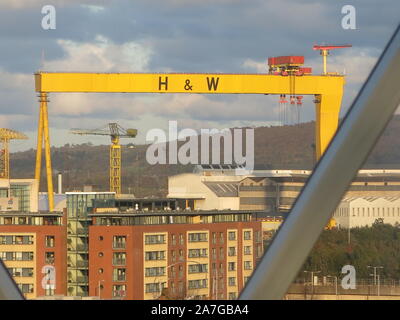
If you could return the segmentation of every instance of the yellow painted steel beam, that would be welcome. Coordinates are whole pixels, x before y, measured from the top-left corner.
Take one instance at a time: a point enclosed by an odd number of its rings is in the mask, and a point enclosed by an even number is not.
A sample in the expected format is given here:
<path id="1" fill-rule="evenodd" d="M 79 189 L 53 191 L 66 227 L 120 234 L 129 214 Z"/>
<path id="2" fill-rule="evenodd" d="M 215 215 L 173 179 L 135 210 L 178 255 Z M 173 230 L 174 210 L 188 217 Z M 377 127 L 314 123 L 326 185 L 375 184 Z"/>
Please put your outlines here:
<path id="1" fill-rule="evenodd" d="M 141 93 L 197 93 L 220 94 L 283 94 L 290 93 L 290 86 L 289 77 L 265 74 L 223 74 L 157 73 L 50 73 L 40 72 L 35 75 L 35 86 L 37 92 L 104 92 Z M 304 75 L 296 78 L 296 94 L 335 94 L 342 89 L 344 82 L 343 76 Z"/>
<path id="2" fill-rule="evenodd" d="M 39 96 L 40 108 L 39 120 L 37 152 L 35 172 L 35 177 L 40 184 L 41 155 L 43 146 L 42 144 L 44 141 L 45 152 L 46 174 L 48 197 L 49 212 L 54 210 L 54 196 L 53 191 L 52 170 L 51 157 L 50 138 L 48 122 L 48 108 L 47 101 L 48 103 L 47 93 L 41 92 Z"/>
<path id="3" fill-rule="evenodd" d="M 42 155 L 43 141 L 43 116 L 42 99 L 42 95 L 40 95 L 40 101 L 39 99 L 40 104 L 39 111 L 38 130 L 37 137 L 37 146 L 36 159 L 35 174 L 35 178 L 38 182 L 38 189 L 40 188 L 41 168 Z"/>

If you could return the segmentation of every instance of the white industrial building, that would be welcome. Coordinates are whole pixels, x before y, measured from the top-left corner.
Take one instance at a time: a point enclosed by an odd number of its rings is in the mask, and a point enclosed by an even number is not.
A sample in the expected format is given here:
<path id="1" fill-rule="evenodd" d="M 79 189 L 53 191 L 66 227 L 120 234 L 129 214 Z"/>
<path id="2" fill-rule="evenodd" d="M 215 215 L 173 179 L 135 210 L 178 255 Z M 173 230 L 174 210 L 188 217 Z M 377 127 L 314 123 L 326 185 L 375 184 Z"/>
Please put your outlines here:
<path id="1" fill-rule="evenodd" d="M 349 197 L 343 199 L 335 211 L 333 218 L 335 219 L 337 227 L 342 228 L 350 228 L 370 226 L 379 221 L 388 224 L 395 225 L 396 223 L 400 223 L 400 197 L 372 197 Z"/>

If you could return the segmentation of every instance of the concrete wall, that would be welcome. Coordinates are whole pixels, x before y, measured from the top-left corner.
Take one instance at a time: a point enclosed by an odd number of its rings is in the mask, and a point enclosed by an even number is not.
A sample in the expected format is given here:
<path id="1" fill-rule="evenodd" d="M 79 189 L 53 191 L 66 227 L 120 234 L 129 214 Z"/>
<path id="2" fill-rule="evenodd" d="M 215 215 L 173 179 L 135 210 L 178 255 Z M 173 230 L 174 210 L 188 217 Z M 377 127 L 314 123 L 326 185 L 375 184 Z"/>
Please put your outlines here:
<path id="1" fill-rule="evenodd" d="M 377 197 L 369 199 L 370 198 L 360 198 L 346 199 L 341 202 L 335 212 L 334 217 L 338 227 L 347 228 L 370 226 L 378 219 L 383 219 L 383 222 L 394 225 L 400 222 L 400 198 L 391 198 Z"/>

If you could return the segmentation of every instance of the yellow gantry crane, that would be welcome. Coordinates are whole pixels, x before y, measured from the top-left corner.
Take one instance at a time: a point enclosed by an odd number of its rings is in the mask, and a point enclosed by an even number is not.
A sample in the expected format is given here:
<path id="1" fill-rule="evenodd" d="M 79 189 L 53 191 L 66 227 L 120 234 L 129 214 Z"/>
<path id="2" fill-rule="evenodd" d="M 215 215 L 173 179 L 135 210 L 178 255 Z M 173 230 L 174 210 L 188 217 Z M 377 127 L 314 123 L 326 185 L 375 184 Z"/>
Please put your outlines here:
<path id="1" fill-rule="evenodd" d="M 137 129 L 125 129 L 116 123 L 109 123 L 108 125 L 102 128 L 93 130 L 77 129 L 71 129 L 71 133 L 75 134 L 84 135 L 96 135 L 109 136 L 111 137 L 110 154 L 110 191 L 117 194 L 121 194 L 121 151 L 120 138 L 135 138 L 137 134 Z"/>
<path id="2" fill-rule="evenodd" d="M 53 196 L 48 122 L 47 105 L 49 93 L 157 93 L 168 94 L 175 93 L 198 94 L 267 94 L 282 95 L 289 94 L 295 96 L 310 95 L 314 96 L 316 119 L 315 137 L 316 155 L 318 160 L 322 155 L 336 131 L 339 121 L 339 115 L 345 81 L 344 75 L 327 73 L 324 67 L 324 73 L 320 75 L 309 74 L 305 72 L 287 76 L 283 74 L 264 74 L 180 73 L 94 73 L 46 72 L 40 71 L 35 74 L 35 90 L 40 96 L 40 104 L 37 158 L 36 159 L 36 179 L 40 178 L 41 155 L 42 149 L 42 134 L 44 136 L 46 151 L 46 164 L 50 211 L 53 207 Z M 328 49 L 319 47 L 319 50 Z"/>
<path id="3" fill-rule="evenodd" d="M 0 140 L 1 144 L 0 155 L 0 178 L 3 179 L 9 179 L 10 177 L 9 153 L 9 141 L 15 139 L 28 139 L 28 137 L 24 134 L 10 129 L 0 128 Z"/>

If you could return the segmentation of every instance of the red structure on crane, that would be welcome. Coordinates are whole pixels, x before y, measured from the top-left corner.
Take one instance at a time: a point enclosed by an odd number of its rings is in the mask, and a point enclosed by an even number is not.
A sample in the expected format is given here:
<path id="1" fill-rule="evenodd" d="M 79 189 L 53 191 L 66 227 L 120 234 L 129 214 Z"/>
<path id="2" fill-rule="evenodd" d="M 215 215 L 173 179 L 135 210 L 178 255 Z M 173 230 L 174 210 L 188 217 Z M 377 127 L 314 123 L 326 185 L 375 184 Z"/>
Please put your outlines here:
<path id="1" fill-rule="evenodd" d="M 313 46 L 313 50 L 318 50 L 320 51 L 320 55 L 322 55 L 323 59 L 323 74 L 326 75 L 327 73 L 327 57 L 329 54 L 330 50 L 337 49 L 348 48 L 353 46 L 349 44 L 344 44 L 342 45 L 315 45 Z"/>
<path id="2" fill-rule="evenodd" d="M 280 95 L 279 104 L 279 122 L 282 124 L 292 124 L 300 122 L 300 108 L 302 105 L 302 100 L 303 96 L 295 96 L 295 77 L 298 76 L 308 75 L 312 73 L 312 68 L 308 67 L 301 67 L 304 63 L 304 56 L 279 56 L 277 57 L 272 57 L 268 58 L 269 73 L 275 75 L 290 76 L 290 98 L 289 100 L 292 107 L 298 107 L 295 109 L 293 108 L 289 109 L 287 103 L 286 95 Z M 294 111 L 295 115 L 291 112 Z"/>

